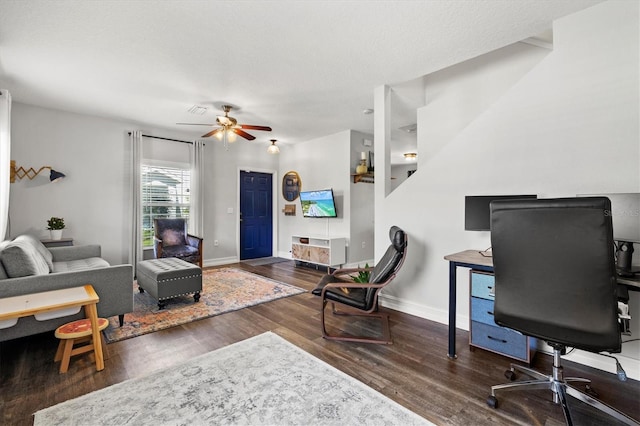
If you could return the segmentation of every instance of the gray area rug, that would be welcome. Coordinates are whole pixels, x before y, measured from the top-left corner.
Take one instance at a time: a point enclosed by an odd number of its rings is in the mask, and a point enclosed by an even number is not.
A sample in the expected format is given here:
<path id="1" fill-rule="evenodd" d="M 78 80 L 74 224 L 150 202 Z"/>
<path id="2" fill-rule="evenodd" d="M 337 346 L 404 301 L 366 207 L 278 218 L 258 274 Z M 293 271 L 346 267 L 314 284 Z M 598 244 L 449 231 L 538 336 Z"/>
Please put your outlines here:
<path id="1" fill-rule="evenodd" d="M 273 333 L 268 332 L 195 358 L 186 363 L 159 371 L 145 377 L 129 380 L 37 412 L 34 421 L 34 426 L 55 425 L 304 425 L 431 425 L 431 423 L 362 383 L 307 353 Z"/>

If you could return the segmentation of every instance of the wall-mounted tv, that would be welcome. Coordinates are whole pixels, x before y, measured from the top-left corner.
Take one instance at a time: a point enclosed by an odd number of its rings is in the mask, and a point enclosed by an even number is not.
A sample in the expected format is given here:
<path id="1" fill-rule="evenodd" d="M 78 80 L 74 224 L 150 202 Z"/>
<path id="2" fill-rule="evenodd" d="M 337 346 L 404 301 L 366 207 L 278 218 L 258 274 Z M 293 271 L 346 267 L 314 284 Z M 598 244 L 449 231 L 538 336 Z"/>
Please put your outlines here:
<path id="1" fill-rule="evenodd" d="M 465 230 L 472 231 L 490 231 L 490 202 L 496 200 L 519 199 L 533 199 L 537 198 L 537 195 L 490 195 L 486 196 L 465 196 Z"/>
<path id="2" fill-rule="evenodd" d="M 304 217 L 322 218 L 323 217 L 337 217 L 337 213 L 332 189 L 324 189 L 326 190 L 306 191 L 300 192 L 299 196 Z"/>

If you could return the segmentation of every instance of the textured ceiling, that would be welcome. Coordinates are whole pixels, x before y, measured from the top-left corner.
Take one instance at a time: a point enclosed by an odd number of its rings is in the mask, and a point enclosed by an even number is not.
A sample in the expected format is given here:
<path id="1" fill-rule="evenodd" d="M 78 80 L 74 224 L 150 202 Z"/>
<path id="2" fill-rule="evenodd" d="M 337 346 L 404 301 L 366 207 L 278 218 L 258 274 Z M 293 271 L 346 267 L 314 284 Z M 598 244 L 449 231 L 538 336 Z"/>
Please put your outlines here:
<path id="1" fill-rule="evenodd" d="M 241 108 L 232 114 L 242 123 L 272 126 L 273 132 L 252 132 L 265 147 L 269 138 L 279 139 L 283 146 L 349 129 L 373 133 L 373 115 L 362 115 L 363 109 L 373 107 L 373 89 L 383 84 L 400 85 L 424 75 L 548 30 L 553 20 L 600 2 L 595 0 L 337 1 L 174 1 L 167 0 L 105 1 L 25 1 L 0 0 L 0 87 L 9 89 L 15 102 L 126 120 L 187 132 L 195 138 L 206 132 L 208 128 L 176 126 L 177 122 L 214 122 L 220 105 L 226 102 Z M 186 112 L 193 104 L 209 107 L 207 114 L 199 116 Z"/>

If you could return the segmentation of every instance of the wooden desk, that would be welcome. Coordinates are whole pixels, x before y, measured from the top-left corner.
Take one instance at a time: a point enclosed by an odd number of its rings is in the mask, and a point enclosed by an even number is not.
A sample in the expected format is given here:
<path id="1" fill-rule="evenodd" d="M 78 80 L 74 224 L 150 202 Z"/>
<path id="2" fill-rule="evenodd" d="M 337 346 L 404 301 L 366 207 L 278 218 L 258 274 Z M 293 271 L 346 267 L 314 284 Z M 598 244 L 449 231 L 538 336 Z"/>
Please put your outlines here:
<path id="1" fill-rule="evenodd" d="M 466 250 L 461 252 L 456 253 L 445 256 L 444 259 L 449 261 L 449 329 L 448 356 L 451 358 L 456 358 L 456 344 L 455 340 L 456 330 L 456 319 L 457 267 L 462 267 L 489 272 L 493 272 L 493 262 L 492 257 L 482 255 L 480 250 Z M 625 285 L 629 290 L 640 291 L 640 277 L 636 276 L 631 278 L 617 277 L 618 284 Z"/>
<path id="2" fill-rule="evenodd" d="M 43 320 L 75 314 L 83 307 L 87 318 L 91 320 L 93 342 L 99 342 L 101 338 L 98 322 L 97 307 L 99 297 L 91 285 L 82 286 L 5 298 L 0 299 L 0 328 L 5 328 L 15 325 L 19 318 L 33 315 L 39 320 Z M 104 370 L 104 357 L 101 344 L 93 344 L 97 371 Z"/>

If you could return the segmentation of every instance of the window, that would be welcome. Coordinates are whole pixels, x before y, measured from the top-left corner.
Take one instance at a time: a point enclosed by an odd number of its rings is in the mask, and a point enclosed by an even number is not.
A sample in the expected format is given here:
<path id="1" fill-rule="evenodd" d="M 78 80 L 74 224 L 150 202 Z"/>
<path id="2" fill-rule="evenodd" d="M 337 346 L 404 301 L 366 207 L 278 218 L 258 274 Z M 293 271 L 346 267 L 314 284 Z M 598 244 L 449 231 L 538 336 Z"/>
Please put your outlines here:
<path id="1" fill-rule="evenodd" d="M 189 218 L 190 204 L 190 170 L 188 166 L 181 167 L 177 166 L 172 167 L 142 164 L 142 209 L 143 247 L 153 247 L 153 219 L 158 218 Z"/>

